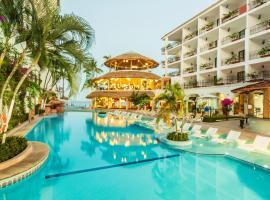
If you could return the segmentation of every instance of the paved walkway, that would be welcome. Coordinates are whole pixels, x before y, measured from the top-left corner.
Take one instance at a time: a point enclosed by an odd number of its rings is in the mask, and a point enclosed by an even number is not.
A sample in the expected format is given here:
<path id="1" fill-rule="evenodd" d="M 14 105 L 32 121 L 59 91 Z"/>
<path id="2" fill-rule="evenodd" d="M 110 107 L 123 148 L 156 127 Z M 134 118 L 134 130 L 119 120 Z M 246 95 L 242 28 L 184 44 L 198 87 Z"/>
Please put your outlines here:
<path id="1" fill-rule="evenodd" d="M 203 127 L 204 128 L 206 129 L 210 127 L 215 127 L 219 129 L 219 133 L 227 133 L 231 130 L 234 130 L 242 132 L 242 133 L 240 138 L 245 139 L 249 139 L 253 140 L 256 136 L 257 135 L 270 136 L 270 120 L 262 119 L 251 118 L 249 119 L 249 123 L 247 126 L 245 123 L 245 128 L 243 129 L 240 128 L 240 124 L 239 119 L 232 119 L 228 121 L 224 121 L 212 123 L 200 123 Z"/>
<path id="2" fill-rule="evenodd" d="M 18 175 L 21 175 L 22 177 L 26 177 L 26 174 L 22 174 L 26 171 L 28 176 L 30 174 L 34 171 L 30 172 L 28 171 L 34 169 L 32 168 L 37 168 L 47 159 L 49 152 L 49 147 L 45 144 L 38 142 L 31 142 L 32 146 L 32 149 L 30 153 L 24 158 L 20 161 L 15 164 L 10 166 L 10 167 L 0 170 L 0 181 L 2 181 Z M 16 180 L 12 180 L 12 182 L 17 180 L 19 178 L 17 177 L 16 176 Z M 10 179 L 9 182 L 11 181 Z"/>

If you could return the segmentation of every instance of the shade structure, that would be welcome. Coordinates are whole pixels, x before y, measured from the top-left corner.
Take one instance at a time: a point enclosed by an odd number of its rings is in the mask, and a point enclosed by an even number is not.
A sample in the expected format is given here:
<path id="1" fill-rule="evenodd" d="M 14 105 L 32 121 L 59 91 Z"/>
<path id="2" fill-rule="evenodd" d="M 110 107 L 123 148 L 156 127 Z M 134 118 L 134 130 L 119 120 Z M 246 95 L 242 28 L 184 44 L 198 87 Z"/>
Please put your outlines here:
<path id="1" fill-rule="evenodd" d="M 142 70 L 154 68 L 159 66 L 159 63 L 152 59 L 142 55 L 135 52 L 128 52 L 107 60 L 104 64 L 108 67 L 120 70 L 130 69 L 133 70 Z"/>
<path id="2" fill-rule="evenodd" d="M 268 81 L 263 81 L 253 84 L 238 88 L 237 88 L 231 91 L 234 93 L 241 93 L 250 92 L 256 90 L 260 90 L 268 88 L 270 88 L 270 79 L 269 81 L 267 80 Z"/>
<path id="3" fill-rule="evenodd" d="M 156 94 L 152 91 L 104 91 L 100 90 L 102 91 L 95 91 L 89 94 L 86 98 L 90 99 L 98 97 L 102 97 L 117 98 L 126 98 L 131 96 L 133 92 L 138 92 L 140 94 L 146 93 L 149 96 L 153 98 L 155 95 Z"/>
<path id="4" fill-rule="evenodd" d="M 103 75 L 94 79 L 94 81 L 98 81 L 104 79 L 122 78 L 139 78 L 146 79 L 159 80 L 161 77 L 155 74 L 148 72 L 139 71 L 123 70 L 125 71 L 120 71 L 110 72 Z"/>

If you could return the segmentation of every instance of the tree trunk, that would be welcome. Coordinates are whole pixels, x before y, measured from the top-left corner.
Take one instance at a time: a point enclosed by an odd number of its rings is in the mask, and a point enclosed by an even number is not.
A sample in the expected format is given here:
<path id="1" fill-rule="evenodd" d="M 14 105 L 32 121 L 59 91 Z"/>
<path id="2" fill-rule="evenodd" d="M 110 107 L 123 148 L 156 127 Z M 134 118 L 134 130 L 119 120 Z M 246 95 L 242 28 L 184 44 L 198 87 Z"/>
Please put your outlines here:
<path id="1" fill-rule="evenodd" d="M 175 118 L 175 128 L 176 134 L 178 130 L 177 119 L 177 118 Z"/>
<path id="2" fill-rule="evenodd" d="M 13 68 L 11 72 L 7 78 L 1 90 L 0 99 L 0 113 L 3 113 L 3 102 L 4 94 L 9 83 L 12 78 L 19 67 L 20 65 L 23 61 L 25 57 L 25 52 L 24 50 L 20 57 L 18 61 Z"/>

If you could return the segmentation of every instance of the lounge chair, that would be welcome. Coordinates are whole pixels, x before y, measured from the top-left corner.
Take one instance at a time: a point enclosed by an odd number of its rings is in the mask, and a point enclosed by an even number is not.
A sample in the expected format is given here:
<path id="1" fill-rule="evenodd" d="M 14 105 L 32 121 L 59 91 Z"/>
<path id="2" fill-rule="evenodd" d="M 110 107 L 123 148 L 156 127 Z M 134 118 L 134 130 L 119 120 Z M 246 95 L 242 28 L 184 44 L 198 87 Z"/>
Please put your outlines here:
<path id="1" fill-rule="evenodd" d="M 214 138 L 213 137 L 212 142 L 225 144 L 226 143 L 238 142 L 239 140 L 239 138 L 241 134 L 241 132 L 231 130 L 228 134 L 225 139 L 221 138 Z"/>
<path id="2" fill-rule="evenodd" d="M 206 132 L 205 134 L 202 134 L 201 131 L 199 131 L 195 132 L 192 136 L 196 138 L 214 138 L 218 130 L 217 128 L 210 127 Z"/>
<path id="3" fill-rule="evenodd" d="M 191 133 L 200 132 L 201 132 L 201 127 L 203 126 L 196 124 L 192 127 L 191 132 Z"/>
<path id="4" fill-rule="evenodd" d="M 182 129 L 182 132 L 188 132 L 190 127 L 191 127 L 191 123 L 185 123 Z"/>
<path id="5" fill-rule="evenodd" d="M 238 146 L 238 148 L 251 152 L 252 151 L 268 154 L 270 154 L 270 152 L 268 148 L 270 141 L 270 137 L 261 136 L 257 135 L 253 143 L 251 144 L 243 144 Z"/>

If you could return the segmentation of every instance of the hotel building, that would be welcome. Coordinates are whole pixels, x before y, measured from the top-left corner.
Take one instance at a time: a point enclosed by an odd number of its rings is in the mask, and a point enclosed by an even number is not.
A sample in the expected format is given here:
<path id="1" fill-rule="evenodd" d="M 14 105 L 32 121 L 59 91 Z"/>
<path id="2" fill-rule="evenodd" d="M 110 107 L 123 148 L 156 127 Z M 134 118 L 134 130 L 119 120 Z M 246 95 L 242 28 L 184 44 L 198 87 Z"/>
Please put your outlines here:
<path id="1" fill-rule="evenodd" d="M 179 82 L 185 90 L 190 102 L 196 102 L 200 99 L 208 99 L 208 103 L 215 109 L 221 109 L 220 101 L 225 98 L 230 98 L 234 99 L 234 114 L 245 113 L 257 117 L 266 118 L 270 118 L 270 0 L 220 0 L 162 37 L 165 45 L 162 49 L 162 53 L 166 59 L 162 62 L 165 72 L 165 76 L 171 77 L 171 83 Z"/>

